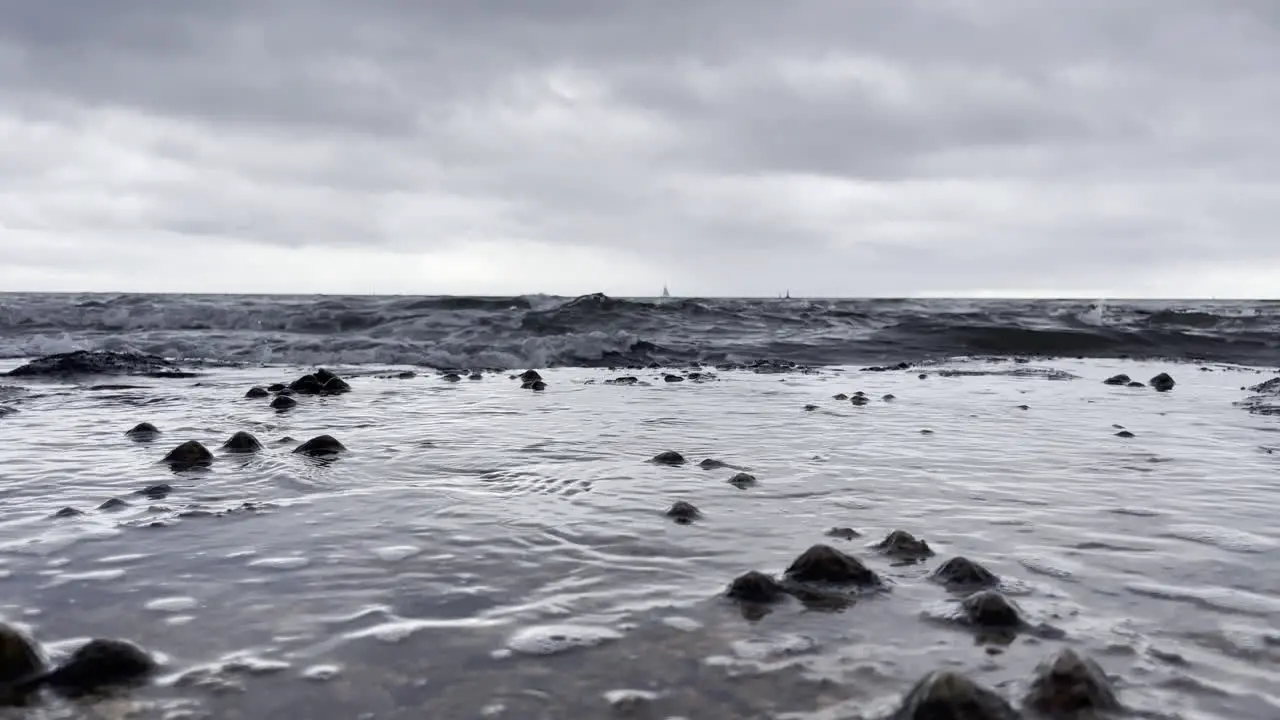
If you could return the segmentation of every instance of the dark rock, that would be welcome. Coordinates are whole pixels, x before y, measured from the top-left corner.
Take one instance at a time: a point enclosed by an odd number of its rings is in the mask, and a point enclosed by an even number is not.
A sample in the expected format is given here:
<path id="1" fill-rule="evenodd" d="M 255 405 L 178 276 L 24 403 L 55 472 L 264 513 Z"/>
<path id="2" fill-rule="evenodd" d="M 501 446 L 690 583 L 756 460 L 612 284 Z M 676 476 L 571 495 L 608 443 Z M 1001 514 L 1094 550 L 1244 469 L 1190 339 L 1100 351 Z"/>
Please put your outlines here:
<path id="1" fill-rule="evenodd" d="M 961 605 L 966 622 L 975 627 L 986 628 L 1010 629 L 1019 627 L 1024 624 L 1017 608 L 1007 597 L 995 590 L 986 589 L 975 592 L 962 600 Z"/>
<path id="2" fill-rule="evenodd" d="M 206 466 L 212 463 L 214 457 L 210 451 L 197 441 L 191 440 L 183 443 L 171 451 L 163 458 L 162 462 L 177 467 L 185 468 L 201 466 Z"/>
<path id="3" fill-rule="evenodd" d="M 1117 374 L 1106 379 L 1103 382 L 1108 385 L 1126 385 L 1131 382 L 1131 378 L 1126 374 Z"/>
<path id="4" fill-rule="evenodd" d="M 161 434 L 159 430 L 155 426 L 148 422 L 143 422 L 136 425 L 131 429 L 126 431 L 125 435 L 135 440 L 142 441 L 153 440 Z"/>
<path id="5" fill-rule="evenodd" d="M 142 495 L 154 500 L 164 499 L 174 490 L 169 484 L 160 483 L 139 490 L 134 494 Z"/>
<path id="6" fill-rule="evenodd" d="M 651 462 L 658 464 L 669 465 L 681 465 L 686 462 L 685 458 L 679 453 L 671 450 L 667 450 L 660 453 L 651 458 Z M 707 467 L 704 463 L 703 468 Z"/>
<path id="7" fill-rule="evenodd" d="M 112 497 L 98 506 L 98 510 L 108 511 L 122 509 L 129 506 L 129 503 L 121 499 Z"/>
<path id="8" fill-rule="evenodd" d="M 288 388 L 296 393 L 305 395 L 320 394 L 323 388 L 321 381 L 313 374 L 309 374 L 298 378 L 289 384 Z"/>
<path id="9" fill-rule="evenodd" d="M 282 412 L 296 407 L 298 403 L 291 397 L 281 394 L 274 398 L 270 405 L 270 407 Z"/>
<path id="10" fill-rule="evenodd" d="M 282 383 L 274 383 L 268 386 L 267 390 L 272 393 L 278 393 L 283 391 L 287 389 L 286 385 Z"/>
<path id="11" fill-rule="evenodd" d="M 54 513 L 52 517 L 59 518 L 77 517 L 86 514 L 79 509 L 67 506 L 69 507 L 64 507 Z"/>
<path id="12" fill-rule="evenodd" d="M 1120 709 L 1120 704 L 1108 677 L 1096 662 L 1071 648 L 1063 648 L 1047 660 L 1038 665 L 1024 702 L 1027 707 L 1051 718 L 1076 718 L 1084 716 L 1091 717 L 1097 714 Z"/>
<path id="13" fill-rule="evenodd" d="M 345 446 L 336 439 L 329 435 L 321 435 L 312 438 L 293 450 L 293 453 L 315 456 L 331 455 L 346 451 Z"/>
<path id="14" fill-rule="evenodd" d="M 266 388 L 260 387 L 252 387 L 246 392 L 245 397 L 251 399 L 258 399 L 268 397 L 270 394 Z"/>
<path id="15" fill-rule="evenodd" d="M 522 383 L 530 383 L 543 380 L 542 376 L 537 371 L 530 369 L 521 374 L 519 377 Z"/>
<path id="16" fill-rule="evenodd" d="M 682 382 L 686 379 L 682 376 L 673 374 L 666 374 L 663 378 L 665 382 L 671 383 L 678 382 Z"/>
<path id="17" fill-rule="evenodd" d="M 699 463 L 699 467 L 706 470 L 718 469 L 726 467 L 728 464 L 716 459 L 708 458 L 703 460 Z M 682 456 L 680 462 L 684 462 Z"/>
<path id="18" fill-rule="evenodd" d="M 806 411 L 815 411 L 819 409 L 819 406 L 812 404 L 807 404 L 802 407 Z"/>
<path id="19" fill-rule="evenodd" d="M 605 384 L 616 385 L 634 385 L 639 382 L 638 378 L 634 376 L 623 376 L 605 381 Z"/>
<path id="20" fill-rule="evenodd" d="M 15 408 L 7 406 L 0 406 L 0 419 L 10 415 L 20 412 Z"/>
<path id="21" fill-rule="evenodd" d="M 126 686 L 140 682 L 152 674 L 158 666 L 155 660 L 141 648 L 127 641 L 114 639 L 94 639 L 77 649 L 66 662 L 42 678 L 42 682 L 61 694 L 71 697 L 83 696 L 118 686 Z"/>
<path id="22" fill-rule="evenodd" d="M 1130 431 L 1126 430 L 1122 430 L 1114 434 L 1114 436 L 1122 438 L 1134 438 L 1135 434 Z"/>
<path id="23" fill-rule="evenodd" d="M 46 660 L 35 641 L 25 632 L 7 623 L 0 623 L 0 684 L 8 684 L 23 680 L 42 673 L 46 670 Z"/>
<path id="24" fill-rule="evenodd" d="M 1175 382 L 1169 374 L 1163 372 L 1149 379 L 1148 383 L 1154 390 L 1161 392 L 1166 392 L 1173 389 Z"/>
<path id="25" fill-rule="evenodd" d="M 1018 406 L 1017 405 L 1018 409 L 1026 411 L 1030 409 L 1029 405 L 1023 404 Z"/>
<path id="26" fill-rule="evenodd" d="M 407 380 L 416 378 L 417 375 L 416 372 L 410 371 L 402 371 L 396 375 L 396 379 Z"/>
<path id="27" fill-rule="evenodd" d="M 695 506 L 685 501 L 677 501 L 665 512 L 666 516 L 670 517 L 678 523 L 687 524 L 701 517 L 702 515 L 699 509 Z"/>
<path id="28" fill-rule="evenodd" d="M 980 564 L 965 557 L 954 557 L 949 559 L 931 573 L 929 578 L 950 588 L 966 588 L 989 587 L 996 585 L 999 581 L 998 576 Z"/>
<path id="29" fill-rule="evenodd" d="M 447 373 L 441 376 L 441 380 L 448 382 L 458 382 L 462 379 L 460 375 L 456 373 Z"/>
<path id="30" fill-rule="evenodd" d="M 908 532 L 901 530 L 893 530 L 880 542 L 874 546 L 889 555 L 904 559 L 918 559 L 933 556 L 934 552 L 923 539 L 918 539 Z"/>
<path id="31" fill-rule="evenodd" d="M 901 704 L 889 720 L 1019 720 L 1019 715 L 1005 699 L 993 690 L 977 683 L 960 673 L 950 670 L 939 670 L 930 673 L 917 682 L 906 694 Z"/>
<path id="32" fill-rule="evenodd" d="M 744 602 L 765 604 L 777 602 L 785 598 L 787 594 L 785 588 L 770 575 L 757 571 L 750 571 L 732 580 L 726 592 L 726 597 Z"/>
<path id="33" fill-rule="evenodd" d="M 918 379 L 923 380 L 927 379 L 929 376 L 925 373 L 921 373 L 918 375 Z"/>
<path id="34" fill-rule="evenodd" d="M 794 560 L 784 573 L 791 579 L 804 582 L 850 583 L 860 585 L 878 585 L 882 582 L 873 571 L 867 568 L 856 558 L 824 544 L 815 544 Z"/>
<path id="35" fill-rule="evenodd" d="M 833 527 L 826 531 L 825 535 L 846 540 L 851 540 L 863 534 L 852 528 L 846 527 Z"/>
<path id="36" fill-rule="evenodd" d="M 536 380 L 522 385 L 522 389 L 527 389 L 538 392 L 545 390 L 547 386 L 545 382 L 541 380 Z"/>
<path id="37" fill-rule="evenodd" d="M 255 436 L 245 431 L 237 431 L 222 445 L 222 449 L 232 452 L 243 453 L 256 452 L 264 447 Z"/>
<path id="38" fill-rule="evenodd" d="M 326 381 L 322 386 L 320 394 L 325 395 L 336 395 L 346 393 L 351 391 L 351 387 L 344 379 L 334 376 Z"/>
<path id="39" fill-rule="evenodd" d="M 1127 384 L 1127 387 L 1132 388 L 1143 388 L 1147 386 L 1139 381 L 1132 381 Z"/>
<path id="40" fill-rule="evenodd" d="M 892 394 L 885 394 L 881 399 L 886 402 L 891 402 L 897 398 Z"/>
<path id="41" fill-rule="evenodd" d="M 757 484 L 757 480 L 755 476 L 751 474 L 743 472 L 739 472 L 729 479 L 728 483 L 742 489 L 753 486 Z"/>
<path id="42" fill-rule="evenodd" d="M 483 374 L 479 372 L 472 372 L 468 377 L 469 380 L 476 381 L 483 379 Z"/>
<path id="43" fill-rule="evenodd" d="M 193 377 L 197 374 L 183 371 L 177 364 L 158 356 L 127 352 L 101 351 L 86 351 L 82 350 L 41 357 L 11 371 L 7 375 L 14 377 L 64 377 L 82 375 L 101 375 L 105 374 L 176 378 Z"/>
<path id="44" fill-rule="evenodd" d="M 844 393 L 838 393 L 832 397 L 834 400 L 841 401 L 848 400 L 849 396 Z"/>
<path id="45" fill-rule="evenodd" d="M 924 435 L 929 435 L 934 434 L 934 431 L 926 428 L 927 429 L 922 429 L 921 428 L 920 433 Z"/>
<path id="46" fill-rule="evenodd" d="M 865 395 L 859 394 L 854 394 L 850 399 L 851 403 L 855 406 L 863 406 L 869 403 L 869 399 Z"/>

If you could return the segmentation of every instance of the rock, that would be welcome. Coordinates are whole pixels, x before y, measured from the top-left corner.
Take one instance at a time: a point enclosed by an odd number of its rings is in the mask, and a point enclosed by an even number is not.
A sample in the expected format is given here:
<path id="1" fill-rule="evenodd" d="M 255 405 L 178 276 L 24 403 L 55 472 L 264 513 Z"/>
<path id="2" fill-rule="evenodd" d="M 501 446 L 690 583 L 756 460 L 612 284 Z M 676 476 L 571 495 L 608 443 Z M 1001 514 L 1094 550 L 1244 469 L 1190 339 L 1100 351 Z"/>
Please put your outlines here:
<path id="1" fill-rule="evenodd" d="M 1139 381 L 1132 381 L 1127 384 L 1127 387 L 1132 388 L 1143 388 L 1147 386 Z"/>
<path id="2" fill-rule="evenodd" d="M 850 400 L 853 406 L 863 406 L 869 403 L 869 399 L 865 395 L 861 394 L 856 394 L 850 397 Z"/>
<path id="3" fill-rule="evenodd" d="M 126 436 L 137 441 L 146 441 L 153 440 L 162 433 L 155 426 L 148 422 L 141 422 L 125 433 Z"/>
<path id="4" fill-rule="evenodd" d="M 0 406 L 0 418 L 4 418 L 4 417 L 18 413 L 19 411 L 15 408 L 7 406 Z"/>
<path id="5" fill-rule="evenodd" d="M 924 540 L 915 538 L 912 534 L 902 530 L 893 530 L 880 542 L 873 547 L 891 556 L 906 559 L 919 559 L 932 556 L 935 554 Z"/>
<path id="6" fill-rule="evenodd" d="M 849 583 L 866 586 L 879 585 L 881 581 L 877 575 L 852 556 L 824 544 L 817 544 L 812 546 L 794 560 L 784 573 L 791 579 L 803 582 L 823 582 L 845 584 Z"/>
<path id="7" fill-rule="evenodd" d="M 65 377 L 81 375 L 137 375 L 153 377 L 178 378 L 195 377 L 196 373 L 182 371 L 178 365 L 162 357 L 131 352 L 93 351 L 82 350 L 42 357 L 8 372 L 10 377 Z"/>
<path id="8" fill-rule="evenodd" d="M 896 396 L 892 394 L 885 394 L 881 399 L 886 402 L 890 402 L 896 399 Z"/>
<path id="9" fill-rule="evenodd" d="M 906 694 L 901 704 L 889 720 L 1019 720 L 1019 715 L 1006 700 L 994 691 L 953 670 L 939 670 L 930 673 L 917 682 Z"/>
<path id="10" fill-rule="evenodd" d="M 542 376 L 537 371 L 530 369 L 521 374 L 519 377 L 522 383 L 530 383 L 543 380 Z"/>
<path id="11" fill-rule="evenodd" d="M 1106 385 L 1126 385 L 1131 382 L 1131 378 L 1126 374 L 1121 373 L 1110 377 L 1103 381 Z"/>
<path id="12" fill-rule="evenodd" d="M 66 662 L 42 678 L 42 682 L 61 694 L 71 697 L 78 697 L 113 687 L 137 683 L 152 674 L 158 666 L 155 660 L 141 648 L 127 641 L 115 639 L 94 639 L 77 649 Z"/>
<path id="13" fill-rule="evenodd" d="M 927 379 L 929 376 L 925 373 L 921 373 L 918 375 L 918 379 L 923 380 Z"/>
<path id="14" fill-rule="evenodd" d="M 757 571 L 750 571 L 732 580 L 726 592 L 726 596 L 732 599 L 752 603 L 765 604 L 777 602 L 785 598 L 787 594 L 785 588 L 770 575 Z"/>
<path id="15" fill-rule="evenodd" d="M 751 474 L 743 472 L 739 472 L 729 479 L 728 483 L 740 489 L 744 489 L 757 484 L 757 480 L 755 476 Z"/>
<path id="16" fill-rule="evenodd" d="M 660 453 L 651 458 L 652 463 L 672 466 L 685 464 L 686 460 L 680 453 L 671 450 L 667 450 Z"/>
<path id="17" fill-rule="evenodd" d="M 826 531 L 825 535 L 831 537 L 847 540 L 851 540 L 863 534 L 854 529 L 849 527 L 833 527 Z"/>
<path id="18" fill-rule="evenodd" d="M 1173 389 L 1175 382 L 1169 374 L 1163 372 L 1149 379 L 1148 383 L 1152 388 L 1159 392 L 1166 392 Z"/>
<path id="19" fill-rule="evenodd" d="M 699 509 L 695 506 L 685 501 L 677 501 L 665 512 L 666 516 L 670 517 L 680 524 L 688 524 L 701 517 L 702 515 Z"/>
<path id="20" fill-rule="evenodd" d="M 683 376 L 672 374 L 665 374 L 663 378 L 665 382 L 672 383 L 685 381 L 685 378 Z"/>
<path id="21" fill-rule="evenodd" d="M 52 517 L 59 518 L 65 518 L 83 516 L 84 512 L 76 508 L 67 506 L 69 507 L 64 507 L 54 513 Z"/>
<path id="22" fill-rule="evenodd" d="M 129 503 L 121 499 L 112 497 L 98 506 L 98 510 L 107 511 L 116 510 L 125 508 L 129 506 Z"/>
<path id="23" fill-rule="evenodd" d="M 834 400 L 841 401 L 848 400 L 849 396 L 844 393 L 838 393 L 832 397 Z"/>
<path id="24" fill-rule="evenodd" d="M 1102 668 L 1094 661 L 1071 648 L 1063 648 L 1035 668 L 1033 679 L 1024 701 L 1025 706 L 1051 718 L 1076 718 L 1086 713 L 1098 713 L 1120 709 L 1120 704 L 1109 680 Z"/>
<path id="25" fill-rule="evenodd" d="M 699 467 L 706 470 L 718 469 L 726 467 L 728 464 L 716 459 L 708 458 L 703 460 L 699 463 Z M 683 462 L 683 458 L 681 456 L 681 462 Z"/>
<path id="26" fill-rule="evenodd" d="M 214 458 L 211 452 L 195 439 L 183 443 L 171 451 L 163 458 L 162 462 L 178 468 L 187 468 L 210 465 Z"/>
<path id="27" fill-rule="evenodd" d="M 270 393 L 265 387 L 252 387 L 245 393 L 245 398 L 252 399 L 258 399 L 268 397 Z"/>
<path id="28" fill-rule="evenodd" d="M 951 588 L 966 588 L 989 587 L 998 584 L 999 578 L 992 572 L 980 564 L 965 557 L 954 557 L 949 559 L 930 574 L 930 579 Z"/>
<path id="29" fill-rule="evenodd" d="M 134 494 L 142 495 L 154 500 L 164 499 L 174 490 L 169 484 L 160 483 L 139 490 Z"/>
<path id="30" fill-rule="evenodd" d="M 1018 628 L 1024 624 L 1017 607 L 1007 597 L 995 590 L 987 589 L 978 591 L 963 599 L 961 606 L 966 622 L 974 627 L 1006 629 Z"/>
<path id="31" fill-rule="evenodd" d="M 269 392 L 274 393 L 278 393 L 283 391 L 287 389 L 286 385 L 282 383 L 273 383 L 267 387 Z"/>
<path id="32" fill-rule="evenodd" d="M 294 454 L 302 454 L 315 457 L 318 456 L 331 455 L 346 451 L 345 446 L 336 439 L 327 434 L 314 437 L 293 450 Z"/>
<path id="33" fill-rule="evenodd" d="M 474 381 L 478 381 L 483 379 L 483 374 L 479 372 L 472 372 L 468 377 L 468 379 Z"/>
<path id="34" fill-rule="evenodd" d="M 802 407 L 806 411 L 815 411 L 819 409 L 819 406 L 812 404 L 807 404 Z"/>
<path id="35" fill-rule="evenodd" d="M 255 436 L 245 431 L 237 431 L 222 445 L 222 449 L 232 452 L 243 453 L 255 452 L 262 449 L 263 446 Z"/>
<path id="36" fill-rule="evenodd" d="M 410 371 L 403 371 L 395 375 L 396 379 L 407 380 L 416 378 L 417 375 L 416 372 Z"/>
<path id="37" fill-rule="evenodd" d="M 270 407 L 282 412 L 296 407 L 298 403 L 293 398 L 286 395 L 277 395 L 270 404 Z"/>
<path id="38" fill-rule="evenodd" d="M 1134 438 L 1135 434 L 1130 431 L 1126 430 L 1122 430 L 1114 434 L 1114 436 L 1122 438 Z"/>
<path id="39" fill-rule="evenodd" d="M 446 373 L 440 377 L 442 380 L 448 382 L 458 382 L 462 379 L 460 375 L 456 373 Z"/>
<path id="40" fill-rule="evenodd" d="M 25 632 L 7 623 L 0 623 L 0 683 L 7 684 L 16 682 L 44 672 L 46 668 L 46 659 L 33 639 Z"/>
<path id="41" fill-rule="evenodd" d="M 528 389 L 534 391 L 544 391 L 547 386 L 545 382 L 541 380 L 536 380 L 522 384 L 522 389 Z"/>
<path id="42" fill-rule="evenodd" d="M 1017 408 L 1024 411 L 1030 410 L 1030 406 L 1025 404 L 1021 404 L 1023 405 L 1018 405 Z"/>

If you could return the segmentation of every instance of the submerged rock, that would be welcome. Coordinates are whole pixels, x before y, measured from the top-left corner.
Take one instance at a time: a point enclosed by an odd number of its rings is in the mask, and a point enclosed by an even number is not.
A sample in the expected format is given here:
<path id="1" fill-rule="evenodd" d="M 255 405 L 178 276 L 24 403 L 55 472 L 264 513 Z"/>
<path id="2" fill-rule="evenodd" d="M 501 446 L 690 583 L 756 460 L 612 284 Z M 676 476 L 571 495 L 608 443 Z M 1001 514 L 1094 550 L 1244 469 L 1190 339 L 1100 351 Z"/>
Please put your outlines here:
<path id="1" fill-rule="evenodd" d="M 231 436 L 222 446 L 223 449 L 231 452 L 245 453 L 256 452 L 264 447 L 255 436 L 245 431 L 238 431 Z"/>
<path id="2" fill-rule="evenodd" d="M 856 558 L 825 544 L 817 544 L 812 546 L 794 560 L 784 573 L 791 579 L 803 582 L 822 582 L 842 584 L 853 584 L 865 586 L 877 585 L 881 583 L 880 578 L 871 570 L 866 567 Z"/>
<path id="3" fill-rule="evenodd" d="M 483 374 L 478 371 L 469 374 L 468 379 L 472 381 L 478 381 L 483 379 Z"/>
<path id="4" fill-rule="evenodd" d="M 919 681 L 907 693 L 897 711 L 891 716 L 891 720 L 1019 720 L 1019 715 L 1007 701 L 993 690 L 977 683 L 960 673 L 949 670 L 939 670 L 928 674 Z"/>
<path id="5" fill-rule="evenodd" d="M 119 498 L 112 497 L 98 506 L 98 510 L 108 511 L 122 509 L 129 506 L 129 503 Z"/>
<path id="6" fill-rule="evenodd" d="M 863 406 L 869 403 L 868 397 L 863 394 L 858 393 L 851 396 L 850 401 L 854 406 Z"/>
<path id="7" fill-rule="evenodd" d="M 537 392 L 544 391 L 547 386 L 545 382 L 541 380 L 535 380 L 523 383 L 522 384 L 522 389 L 528 389 Z"/>
<path id="8" fill-rule="evenodd" d="M 825 535 L 846 540 L 851 540 L 863 534 L 854 529 L 849 527 L 833 527 L 826 531 Z"/>
<path id="9" fill-rule="evenodd" d="M 1121 430 L 1113 434 L 1117 437 L 1124 438 L 1134 438 L 1135 434 L 1130 431 L 1126 430 Z"/>
<path id="10" fill-rule="evenodd" d="M 65 663 L 42 677 L 40 681 L 63 695 L 74 697 L 85 695 L 117 686 L 135 684 L 145 679 L 157 669 L 158 665 L 150 655 L 133 643 L 117 639 L 94 639 L 77 649 Z"/>
<path id="11" fill-rule="evenodd" d="M 196 376 L 196 373 L 182 371 L 178 364 L 158 356 L 127 352 L 81 350 L 41 357 L 17 368 L 7 374 L 13 377 L 63 377 L 81 375 L 101 375 L 106 374 L 180 378 Z"/>
<path id="12" fill-rule="evenodd" d="M 668 450 L 660 453 L 651 458 L 651 462 L 658 464 L 669 465 L 681 465 L 686 462 L 685 458 L 678 452 Z"/>
<path id="13" fill-rule="evenodd" d="M 270 405 L 270 407 L 279 411 L 285 411 L 293 408 L 299 403 L 291 397 L 282 394 L 274 398 Z"/>
<path id="14" fill-rule="evenodd" d="M 1110 377 L 1103 381 L 1106 385 L 1126 385 L 1131 382 L 1131 378 L 1126 374 L 1121 373 Z"/>
<path id="15" fill-rule="evenodd" d="M 838 393 L 833 396 L 833 400 L 841 401 L 848 400 L 849 396 L 844 393 Z"/>
<path id="16" fill-rule="evenodd" d="M 1130 388 L 1143 388 L 1147 386 L 1140 381 L 1130 381 L 1126 386 Z"/>
<path id="17" fill-rule="evenodd" d="M 448 382 L 457 382 L 461 381 L 462 377 L 457 373 L 450 372 L 445 374 L 441 375 L 441 380 Z"/>
<path id="18" fill-rule="evenodd" d="M 154 500 L 163 499 L 173 492 L 173 488 L 169 485 L 164 483 L 159 483 L 142 489 L 135 492 L 135 494 L 142 495 Z"/>
<path id="19" fill-rule="evenodd" d="M 58 518 L 65 518 L 82 516 L 86 513 L 83 511 L 73 507 L 68 506 L 60 509 L 53 514 L 53 517 Z"/>
<path id="20" fill-rule="evenodd" d="M 702 513 L 697 507 L 686 501 L 677 501 L 665 512 L 666 516 L 670 517 L 678 523 L 683 524 L 687 524 L 702 517 Z"/>
<path id="21" fill-rule="evenodd" d="M 535 370 L 529 369 L 518 376 L 522 383 L 531 383 L 543 380 L 542 376 Z"/>
<path id="22" fill-rule="evenodd" d="M 933 556 L 935 554 L 924 540 L 918 539 L 908 532 L 901 530 L 893 530 L 880 542 L 873 546 L 888 555 L 903 559 L 920 559 Z"/>
<path id="23" fill-rule="evenodd" d="M 327 434 L 314 437 L 293 450 L 293 453 L 314 456 L 333 455 L 346 451 L 346 447 L 336 439 Z"/>
<path id="24" fill-rule="evenodd" d="M 951 588 L 975 588 L 995 586 L 999 581 L 998 576 L 980 564 L 963 556 L 957 556 L 949 559 L 930 574 L 930 579 Z"/>
<path id="25" fill-rule="evenodd" d="M 1051 718 L 1075 718 L 1091 711 L 1095 713 L 1120 709 L 1120 704 L 1108 678 L 1100 666 L 1091 659 L 1070 648 L 1063 648 L 1035 668 L 1034 677 L 1024 701 L 1025 706 Z"/>
<path id="26" fill-rule="evenodd" d="M 284 391 L 288 388 L 285 384 L 281 383 L 274 383 L 268 386 L 267 390 L 272 393 L 279 393 Z"/>
<path id="27" fill-rule="evenodd" d="M 749 473 L 743 472 L 739 472 L 729 479 L 728 483 L 742 489 L 753 486 L 757 484 L 757 480 L 755 476 Z"/>
<path id="28" fill-rule="evenodd" d="M 141 422 L 125 433 L 126 436 L 139 441 L 153 440 L 161 434 L 159 430 L 152 424 L 148 422 Z"/>
<path id="29" fill-rule="evenodd" d="M 1015 605 L 1001 593 L 995 590 L 988 589 L 978 591 L 963 599 L 961 606 L 965 622 L 973 627 L 991 629 L 1014 629 L 1024 625 L 1021 614 Z"/>
<path id="30" fill-rule="evenodd" d="M 1175 382 L 1169 374 L 1163 372 L 1149 379 L 1148 383 L 1154 390 L 1161 392 L 1166 392 L 1173 389 Z"/>
<path id="31" fill-rule="evenodd" d="M 211 464 L 214 458 L 211 452 L 198 441 L 190 440 L 173 449 L 163 458 L 162 462 L 177 467 L 190 467 L 205 466 Z"/>
<path id="32" fill-rule="evenodd" d="M 733 579 L 725 593 L 727 597 L 744 602 L 763 604 L 778 602 L 786 597 L 787 593 L 783 586 L 770 575 L 757 571 L 750 571 Z"/>
<path id="33" fill-rule="evenodd" d="M 708 458 L 703 460 L 699 463 L 699 467 L 706 470 L 718 469 L 727 467 L 727 464 L 717 459 Z M 684 461 L 682 457 L 680 461 Z"/>
<path id="34" fill-rule="evenodd" d="M 252 387 L 246 392 L 245 397 L 251 399 L 258 399 L 268 397 L 270 393 L 265 387 Z"/>
<path id="35" fill-rule="evenodd" d="M 319 369 L 314 373 L 300 377 L 289 385 L 289 389 L 300 394 L 323 395 L 333 395 L 345 393 L 351 390 L 350 385 L 340 377 L 330 371 L 323 369 Z"/>

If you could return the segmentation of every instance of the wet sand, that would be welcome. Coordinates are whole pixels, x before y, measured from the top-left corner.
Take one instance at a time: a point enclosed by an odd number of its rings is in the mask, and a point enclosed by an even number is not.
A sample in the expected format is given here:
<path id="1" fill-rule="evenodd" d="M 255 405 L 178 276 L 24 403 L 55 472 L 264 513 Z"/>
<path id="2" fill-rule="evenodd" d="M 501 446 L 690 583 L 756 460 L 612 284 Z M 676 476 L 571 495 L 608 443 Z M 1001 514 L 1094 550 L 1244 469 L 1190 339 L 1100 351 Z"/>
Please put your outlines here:
<path id="1" fill-rule="evenodd" d="M 195 380 L 110 379 L 113 390 L 25 382 L 2 401 L 18 411 L 0 419 L 0 572 L 6 586 L 3 619 L 27 625 L 55 656 L 90 636 L 126 637 L 163 656 L 159 682 L 114 701 L 47 704 L 47 717 L 132 717 L 497 718 L 654 717 L 831 719 L 878 716 L 926 671 L 952 666 L 1017 700 L 1038 661 L 1065 645 L 1085 650 L 1112 674 L 1123 702 L 1149 717 L 1272 718 L 1280 714 L 1278 542 L 1274 521 L 1280 421 L 1231 406 L 1268 373 L 1177 364 L 1065 361 L 955 365 L 957 369 L 1007 374 L 869 373 L 837 368 L 810 375 L 716 372 L 714 381 L 669 383 L 656 371 L 542 370 L 548 389 L 533 393 L 503 373 L 450 383 L 427 371 L 409 380 L 375 376 L 370 368 L 335 368 L 353 387 L 344 396 L 304 397 L 286 414 L 243 396 L 249 387 L 296 377 L 302 369 L 213 370 Z M 758 619 L 721 595 L 731 579 L 751 569 L 776 574 L 815 542 L 855 554 L 886 579 L 889 590 L 834 612 L 786 601 Z M 956 554 L 975 559 L 997 573 L 1029 619 L 1059 628 L 1064 637 L 983 638 L 951 621 L 957 598 L 925 576 Z M 868 547 L 899 527 L 927 540 L 937 555 L 921 563 L 901 564 Z M 190 438 L 201 441 L 218 456 L 210 468 L 176 473 L 156 461 Z M 351 451 L 326 464 L 290 453 L 297 443 L 324 432 L 340 439 Z M 1171 393 L 1101 384 L 1119 371 L 1144 381 L 1162 370 L 1179 381 Z M 236 430 L 250 431 L 266 446 L 259 454 L 231 455 L 217 449 Z M 663 512 L 678 499 L 694 503 L 704 515 L 692 524 L 674 524 Z M 122 433 L 144 420 L 163 431 L 153 443 L 133 442 Z M 675 468 L 646 461 L 668 448 L 690 460 Z M 163 500 L 135 494 L 160 482 L 173 487 Z M 743 489 L 727 481 L 742 470 L 759 480 Z M 605 385 L 618 375 L 635 375 L 648 385 Z M 832 396 L 857 391 L 870 398 L 862 407 Z M 862 533 L 848 540 L 825 535 L 839 525 Z M 1080 377 L 1056 380 L 1035 370 L 1052 367 Z M 697 464 L 710 456 L 731 465 L 710 471 Z M 96 509 L 113 496 L 129 504 L 113 510 Z M 50 517 L 69 505 L 83 516 Z"/>

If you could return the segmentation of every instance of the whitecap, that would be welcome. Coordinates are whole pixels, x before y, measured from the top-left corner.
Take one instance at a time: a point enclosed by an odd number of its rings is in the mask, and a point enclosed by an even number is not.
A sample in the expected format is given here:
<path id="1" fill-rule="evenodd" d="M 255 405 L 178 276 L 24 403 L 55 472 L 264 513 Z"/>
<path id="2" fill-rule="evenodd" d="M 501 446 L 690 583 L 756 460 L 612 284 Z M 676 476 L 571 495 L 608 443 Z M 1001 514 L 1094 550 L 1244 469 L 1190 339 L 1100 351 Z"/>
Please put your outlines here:
<path id="1" fill-rule="evenodd" d="M 564 624 L 535 626 L 520 629 L 508 638 L 505 646 L 516 653 L 527 655 L 552 655 L 578 648 L 590 647 L 622 638 L 622 634 L 609 628 L 599 626 Z"/>

